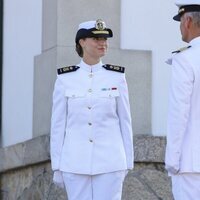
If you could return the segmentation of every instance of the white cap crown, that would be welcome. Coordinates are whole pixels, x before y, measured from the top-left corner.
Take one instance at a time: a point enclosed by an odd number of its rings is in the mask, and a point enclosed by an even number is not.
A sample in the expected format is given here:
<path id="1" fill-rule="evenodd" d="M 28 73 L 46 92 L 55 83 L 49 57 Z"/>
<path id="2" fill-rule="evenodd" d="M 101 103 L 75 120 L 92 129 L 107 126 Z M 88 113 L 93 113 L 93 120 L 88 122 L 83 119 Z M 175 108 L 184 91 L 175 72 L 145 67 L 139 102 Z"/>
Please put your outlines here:
<path id="1" fill-rule="evenodd" d="M 200 5 L 200 0 L 176 0 L 175 3 L 178 7 L 185 5 Z"/>

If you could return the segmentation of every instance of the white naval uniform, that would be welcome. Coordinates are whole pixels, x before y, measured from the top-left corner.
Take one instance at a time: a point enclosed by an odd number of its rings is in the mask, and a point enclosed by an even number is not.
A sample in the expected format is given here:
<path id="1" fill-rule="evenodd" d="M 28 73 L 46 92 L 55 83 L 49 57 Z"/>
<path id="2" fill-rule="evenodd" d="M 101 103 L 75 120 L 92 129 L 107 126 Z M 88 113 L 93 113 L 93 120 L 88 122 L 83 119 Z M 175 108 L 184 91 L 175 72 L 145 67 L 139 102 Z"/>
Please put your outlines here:
<path id="1" fill-rule="evenodd" d="M 169 101 L 169 113 L 168 124 L 167 143 L 165 161 L 166 168 L 172 177 L 173 193 L 176 200 L 200 200 L 200 37 L 196 37 L 189 44 L 191 47 L 173 56 L 172 61 L 172 76 Z M 196 184 L 197 187 L 192 187 L 192 182 Z"/>
<path id="2" fill-rule="evenodd" d="M 78 66 L 81 67 L 73 72 L 58 75 L 55 85 L 53 97 L 53 103 L 51 127 L 51 159 L 53 171 L 58 170 L 63 172 L 86 175 L 96 175 L 121 171 L 133 168 L 133 140 L 128 92 L 127 86 L 124 73 L 104 69 L 102 62 L 92 66 L 90 66 L 82 61 Z"/>

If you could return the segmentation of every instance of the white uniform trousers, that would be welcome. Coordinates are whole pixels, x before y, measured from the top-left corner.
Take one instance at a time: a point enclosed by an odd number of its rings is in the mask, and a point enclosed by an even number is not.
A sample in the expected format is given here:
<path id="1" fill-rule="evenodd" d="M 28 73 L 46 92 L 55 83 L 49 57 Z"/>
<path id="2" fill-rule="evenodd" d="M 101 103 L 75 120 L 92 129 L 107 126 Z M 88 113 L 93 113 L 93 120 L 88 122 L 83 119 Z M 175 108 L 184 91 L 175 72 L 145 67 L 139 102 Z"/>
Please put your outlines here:
<path id="1" fill-rule="evenodd" d="M 172 192 L 175 200 L 200 200 L 200 173 L 184 173 L 180 174 L 174 175 L 170 178 L 172 178 Z"/>
<path id="2" fill-rule="evenodd" d="M 124 170 L 120 171 L 109 173 L 94 175 L 86 175 L 70 173 L 63 172 L 63 177 L 65 186 L 68 196 L 68 200 L 121 200 L 122 191 L 123 183 L 125 177 L 128 171 Z"/>

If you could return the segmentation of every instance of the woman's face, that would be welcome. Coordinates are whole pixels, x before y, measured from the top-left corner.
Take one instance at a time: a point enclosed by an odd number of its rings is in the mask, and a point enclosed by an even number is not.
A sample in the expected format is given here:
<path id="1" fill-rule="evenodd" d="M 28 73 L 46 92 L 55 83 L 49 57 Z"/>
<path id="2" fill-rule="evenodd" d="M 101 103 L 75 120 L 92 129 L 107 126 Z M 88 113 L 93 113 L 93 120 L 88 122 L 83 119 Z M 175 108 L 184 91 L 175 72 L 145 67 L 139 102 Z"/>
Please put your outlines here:
<path id="1" fill-rule="evenodd" d="M 105 55 L 107 51 L 108 47 L 108 45 L 107 38 L 84 38 L 86 39 L 81 39 L 79 42 L 82 47 L 83 51 L 83 58 L 87 58 L 98 59 Z"/>

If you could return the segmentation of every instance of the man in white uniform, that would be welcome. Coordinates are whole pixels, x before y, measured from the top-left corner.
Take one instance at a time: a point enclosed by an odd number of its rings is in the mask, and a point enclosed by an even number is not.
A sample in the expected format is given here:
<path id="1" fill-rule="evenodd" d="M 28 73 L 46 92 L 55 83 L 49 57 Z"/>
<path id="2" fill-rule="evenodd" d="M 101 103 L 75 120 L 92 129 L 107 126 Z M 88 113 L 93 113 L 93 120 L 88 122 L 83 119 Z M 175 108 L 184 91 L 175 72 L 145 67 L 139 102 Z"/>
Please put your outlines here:
<path id="1" fill-rule="evenodd" d="M 183 41 L 189 43 L 188 47 L 174 52 L 172 59 L 172 72 L 169 99 L 168 128 L 166 153 L 165 162 L 166 168 L 172 179 L 172 190 L 175 200 L 200 200 L 200 0 L 177 0 L 176 3 L 179 9 L 178 14 L 173 19 L 180 22 L 180 29 Z"/>

